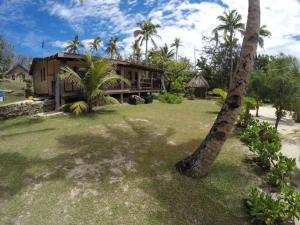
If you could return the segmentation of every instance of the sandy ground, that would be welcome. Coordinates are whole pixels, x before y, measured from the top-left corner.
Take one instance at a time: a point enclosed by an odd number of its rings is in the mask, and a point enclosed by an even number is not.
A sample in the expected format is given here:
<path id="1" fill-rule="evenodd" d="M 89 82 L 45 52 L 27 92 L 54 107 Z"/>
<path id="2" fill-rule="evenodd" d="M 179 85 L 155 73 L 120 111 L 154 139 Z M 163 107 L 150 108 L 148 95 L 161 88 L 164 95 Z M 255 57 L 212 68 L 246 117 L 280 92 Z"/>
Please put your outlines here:
<path id="1" fill-rule="evenodd" d="M 297 167 L 300 168 L 300 123 L 296 123 L 292 120 L 291 115 L 288 114 L 285 118 L 280 121 L 278 129 L 281 134 L 283 138 L 282 143 L 282 152 L 289 157 L 294 158 L 296 159 Z M 273 125 L 275 124 L 275 109 L 270 105 L 267 105 L 260 107 L 259 114 L 259 120 L 263 120 L 268 122 Z M 251 114 L 255 115 L 255 111 L 251 111 Z"/>

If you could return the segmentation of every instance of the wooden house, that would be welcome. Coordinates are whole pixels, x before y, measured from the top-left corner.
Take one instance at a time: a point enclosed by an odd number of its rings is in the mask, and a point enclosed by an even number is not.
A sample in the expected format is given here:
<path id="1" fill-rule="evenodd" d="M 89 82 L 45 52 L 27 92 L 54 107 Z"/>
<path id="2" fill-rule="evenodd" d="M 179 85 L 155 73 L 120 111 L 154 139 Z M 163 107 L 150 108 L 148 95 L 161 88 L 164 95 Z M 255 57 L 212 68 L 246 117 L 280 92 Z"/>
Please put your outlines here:
<path id="1" fill-rule="evenodd" d="M 65 53 L 57 53 L 57 54 L 42 58 L 34 58 L 29 72 L 33 79 L 33 87 L 35 96 L 54 98 L 56 102 L 56 110 L 63 104 L 74 101 L 80 97 L 81 93 L 79 89 L 74 85 L 65 81 L 60 80 L 58 75 L 63 66 L 67 66 L 78 73 L 86 71 L 87 68 L 84 68 L 82 63 L 85 59 L 84 55 Z M 115 67 L 116 73 L 130 80 L 131 86 L 129 87 L 125 86 L 123 82 L 118 85 L 111 87 L 106 90 L 106 94 L 118 98 L 122 103 L 124 99 L 128 99 L 130 95 L 145 95 L 149 92 L 159 92 L 162 87 L 162 83 L 163 71 L 153 67 L 124 61 L 110 60 Z"/>

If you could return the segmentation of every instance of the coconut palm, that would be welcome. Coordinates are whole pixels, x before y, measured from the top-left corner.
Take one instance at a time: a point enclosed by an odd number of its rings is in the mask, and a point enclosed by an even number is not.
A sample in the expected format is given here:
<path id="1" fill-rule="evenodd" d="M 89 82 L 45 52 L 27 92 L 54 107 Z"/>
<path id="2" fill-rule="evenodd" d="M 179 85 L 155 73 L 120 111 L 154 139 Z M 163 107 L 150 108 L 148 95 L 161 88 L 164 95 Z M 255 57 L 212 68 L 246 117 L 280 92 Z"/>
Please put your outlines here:
<path id="1" fill-rule="evenodd" d="M 171 44 L 171 47 L 175 47 L 176 51 L 175 56 L 176 54 L 176 61 L 178 61 L 178 50 L 181 45 L 182 47 L 182 42 L 180 38 L 175 38 L 174 42 Z"/>
<path id="2" fill-rule="evenodd" d="M 173 58 L 175 54 L 174 51 L 175 50 L 170 49 L 166 43 L 163 47 L 160 47 L 158 51 L 157 52 L 157 53 L 161 58 L 165 60 L 169 60 Z"/>
<path id="3" fill-rule="evenodd" d="M 266 27 L 268 26 L 264 25 L 260 27 L 259 34 L 259 41 L 258 39 L 259 43 L 258 41 L 260 47 L 263 48 L 264 48 L 264 38 L 266 37 L 270 37 L 272 35 L 270 31 L 266 29 L 268 28 Z"/>
<path id="4" fill-rule="evenodd" d="M 160 37 L 157 33 L 157 28 L 160 28 L 160 25 L 152 23 L 151 19 L 149 19 L 147 20 L 136 24 L 140 28 L 134 31 L 134 36 L 140 44 L 141 46 L 145 41 L 146 46 L 145 47 L 145 52 L 146 62 L 148 62 L 148 44 L 149 40 L 151 41 L 154 47 L 156 47 L 156 44 L 153 38 L 156 37 Z"/>
<path id="5" fill-rule="evenodd" d="M 233 49 L 235 42 L 235 37 L 236 31 L 240 31 L 241 33 L 244 31 L 245 27 L 244 23 L 242 23 L 242 16 L 235 10 L 227 10 L 229 11 L 224 11 L 223 15 L 218 16 L 217 18 L 221 23 L 220 25 L 215 28 L 213 32 L 215 33 L 219 31 L 223 31 L 224 33 L 224 38 L 226 38 L 229 44 L 230 64 L 230 79 L 229 86 L 230 86 L 232 82 L 233 70 Z"/>
<path id="6" fill-rule="evenodd" d="M 138 62 L 140 62 L 141 58 L 141 49 L 138 41 L 136 39 L 132 45 L 133 55 L 134 60 Z"/>
<path id="7" fill-rule="evenodd" d="M 70 82 L 79 87 L 82 92 L 82 97 L 81 101 L 73 103 L 70 108 L 74 113 L 79 114 L 83 112 L 91 112 L 94 105 L 104 104 L 111 102 L 118 102 L 115 99 L 106 95 L 105 92 L 108 88 L 116 84 L 117 82 L 122 81 L 128 85 L 129 85 L 129 81 L 121 76 L 116 74 L 112 65 L 109 61 L 101 58 L 92 58 L 92 56 L 87 53 L 85 62 L 86 62 L 88 68 L 84 75 L 81 75 L 76 72 L 68 67 L 62 67 L 60 74 L 60 78 L 65 81 Z"/>
<path id="8" fill-rule="evenodd" d="M 74 39 L 70 41 L 68 41 L 68 45 L 66 46 L 64 50 L 68 52 L 68 53 L 72 53 L 74 54 L 78 53 L 79 49 L 80 48 L 84 47 L 80 40 L 79 41 L 79 36 L 77 35 L 75 35 Z"/>
<path id="9" fill-rule="evenodd" d="M 101 41 L 102 41 L 100 37 L 97 37 L 92 40 L 94 41 L 89 42 L 90 50 L 93 52 L 97 52 L 101 47 Z"/>
<path id="10" fill-rule="evenodd" d="M 244 97 L 254 63 L 254 61 L 258 44 L 258 38 L 256 38 L 259 32 L 260 26 L 260 0 L 248 0 L 249 4 L 247 26 L 243 42 L 239 60 L 232 85 L 229 91 L 224 104 L 215 121 L 209 133 L 201 144 L 192 155 L 181 161 L 176 164 L 176 169 L 182 174 L 193 177 L 201 177 L 206 176 L 209 172 L 222 147 L 226 140 L 230 135 L 235 123 L 235 121 L 239 114 L 243 97 Z"/>
<path id="11" fill-rule="evenodd" d="M 114 59 L 119 56 L 119 53 L 118 48 L 119 50 L 118 43 L 118 38 L 116 37 L 111 37 L 108 43 L 106 51 L 106 53 L 111 57 L 109 58 Z"/>

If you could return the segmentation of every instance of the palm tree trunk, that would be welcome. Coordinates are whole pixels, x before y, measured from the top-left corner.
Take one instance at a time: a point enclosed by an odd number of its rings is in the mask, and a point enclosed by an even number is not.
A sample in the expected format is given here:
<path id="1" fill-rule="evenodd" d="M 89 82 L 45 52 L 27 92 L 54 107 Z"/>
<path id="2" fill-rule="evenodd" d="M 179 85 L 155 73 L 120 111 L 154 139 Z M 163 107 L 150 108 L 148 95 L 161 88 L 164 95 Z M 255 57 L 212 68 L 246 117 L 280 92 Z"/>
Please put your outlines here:
<path id="1" fill-rule="evenodd" d="M 260 101 L 256 100 L 256 117 L 259 117 L 259 102 Z"/>
<path id="2" fill-rule="evenodd" d="M 247 26 L 243 42 L 240 58 L 235 73 L 234 79 L 224 104 L 218 116 L 209 133 L 205 139 L 192 155 L 181 161 L 176 164 L 176 169 L 181 173 L 187 176 L 196 177 L 202 177 L 208 174 L 224 143 L 230 134 L 234 126 L 236 119 L 240 112 L 241 104 L 246 91 L 246 89 L 254 63 L 254 59 L 256 52 L 258 40 L 258 34 L 260 26 L 260 0 L 248 0 L 249 4 Z"/>
<path id="3" fill-rule="evenodd" d="M 230 74 L 229 81 L 229 85 L 228 88 L 229 86 L 229 90 L 232 84 L 233 74 L 233 33 L 231 33 L 230 38 Z"/>
<path id="4" fill-rule="evenodd" d="M 178 47 L 176 47 L 176 62 L 178 62 Z"/>
<path id="5" fill-rule="evenodd" d="M 148 37 L 146 40 L 146 52 L 145 50 L 146 58 L 146 62 L 148 65 Z"/>

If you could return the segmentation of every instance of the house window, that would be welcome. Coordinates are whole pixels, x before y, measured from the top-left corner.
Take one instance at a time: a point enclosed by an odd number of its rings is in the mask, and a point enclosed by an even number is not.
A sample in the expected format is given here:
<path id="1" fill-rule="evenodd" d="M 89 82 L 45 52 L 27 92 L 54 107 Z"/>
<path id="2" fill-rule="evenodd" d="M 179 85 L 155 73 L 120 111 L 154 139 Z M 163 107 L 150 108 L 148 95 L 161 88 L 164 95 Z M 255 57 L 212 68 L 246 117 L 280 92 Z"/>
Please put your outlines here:
<path id="1" fill-rule="evenodd" d="M 40 70 L 40 74 L 41 82 L 46 81 L 46 79 L 45 66 L 44 68 Z"/>

